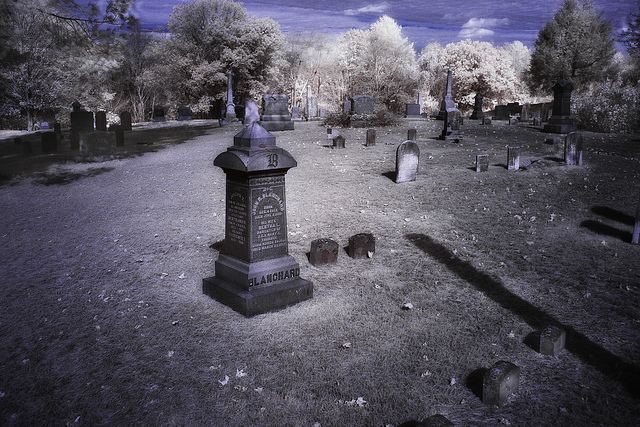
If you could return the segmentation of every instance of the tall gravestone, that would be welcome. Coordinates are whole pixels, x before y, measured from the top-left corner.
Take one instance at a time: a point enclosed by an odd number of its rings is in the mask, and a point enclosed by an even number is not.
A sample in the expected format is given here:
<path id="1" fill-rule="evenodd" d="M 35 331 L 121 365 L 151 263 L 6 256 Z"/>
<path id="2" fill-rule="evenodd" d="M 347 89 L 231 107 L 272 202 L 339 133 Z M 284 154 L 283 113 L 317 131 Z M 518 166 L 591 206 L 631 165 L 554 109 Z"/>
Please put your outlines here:
<path id="1" fill-rule="evenodd" d="M 376 142 L 375 143 L 376 137 L 376 133 L 375 129 L 367 129 L 366 134 L 366 146 L 374 146 Z"/>
<path id="2" fill-rule="evenodd" d="M 351 114 L 352 107 L 352 103 L 350 99 L 346 99 L 343 103 L 343 113 L 347 114 Z"/>
<path id="3" fill-rule="evenodd" d="M 418 172 L 419 158 L 419 153 L 420 155 L 418 144 L 411 140 L 407 140 L 400 144 L 396 152 L 396 161 L 395 182 L 398 183 L 415 181 Z"/>
<path id="4" fill-rule="evenodd" d="M 92 132 L 94 129 L 94 116 L 92 112 L 86 111 L 84 110 L 79 102 L 75 101 L 72 105 L 72 111 L 70 115 L 71 127 L 71 141 L 70 148 L 73 150 L 79 150 L 79 134 L 82 132 Z"/>
<path id="5" fill-rule="evenodd" d="M 527 122 L 531 121 L 531 106 L 529 103 L 525 103 L 521 108 L 520 119 L 520 121 Z"/>
<path id="6" fill-rule="evenodd" d="M 131 131 L 132 129 L 132 122 L 131 113 L 127 111 L 124 111 L 120 113 L 120 123 L 123 131 Z"/>
<path id="7" fill-rule="evenodd" d="M 106 112 L 104 111 L 99 111 L 95 113 L 95 130 L 98 131 L 106 131 L 107 129 L 107 123 Z"/>
<path id="8" fill-rule="evenodd" d="M 520 115 L 522 110 L 522 106 L 517 102 L 512 102 L 514 103 L 508 103 L 507 106 L 508 113 L 510 116 L 519 115 Z"/>
<path id="9" fill-rule="evenodd" d="M 507 169 L 510 171 L 518 171 L 520 167 L 520 147 L 508 146 L 507 149 Z"/>
<path id="10" fill-rule="evenodd" d="M 236 120 L 235 106 L 233 98 L 233 91 L 232 87 L 233 81 L 233 75 L 231 72 L 227 72 L 227 94 L 226 109 L 225 118 L 229 121 Z"/>
<path id="11" fill-rule="evenodd" d="M 260 118 L 258 106 L 255 101 L 251 100 L 247 100 L 245 103 L 245 112 L 243 124 L 245 125 L 249 125 L 260 120 Z"/>
<path id="12" fill-rule="evenodd" d="M 440 139 L 447 141 L 452 140 L 450 141 L 458 142 L 463 139 L 462 126 L 462 117 L 460 111 L 456 109 L 457 110 L 445 112 L 445 117 L 444 121 L 443 128 Z"/>
<path id="13" fill-rule="evenodd" d="M 440 109 L 437 117 L 435 118 L 438 120 L 445 120 L 447 111 L 448 112 L 458 111 L 452 95 L 452 72 L 449 70 L 447 73 L 447 83 L 444 95 L 440 105 Z"/>
<path id="14" fill-rule="evenodd" d="M 252 316 L 288 306 L 310 298 L 314 295 L 312 283 L 299 277 L 299 264 L 288 252 L 285 186 L 285 175 L 290 168 L 297 166 L 295 159 L 286 151 L 276 146 L 275 137 L 257 123 L 253 123 L 234 136 L 234 145 L 216 157 L 213 164 L 223 169 L 226 175 L 226 208 L 225 241 L 215 265 L 215 276 L 203 279 L 203 292 L 246 316 Z"/>
<path id="15" fill-rule="evenodd" d="M 549 133 L 559 133 L 564 134 L 576 131 L 576 124 L 575 119 L 571 117 L 570 105 L 571 99 L 571 95 L 573 88 L 573 84 L 568 80 L 561 80 L 553 86 L 554 99 L 552 106 L 552 114 L 548 122 L 544 127 L 544 132 Z"/>
<path id="16" fill-rule="evenodd" d="M 294 123 L 288 109 L 288 96 L 280 94 L 267 94 L 263 96 L 263 105 L 260 123 L 262 127 L 269 131 L 275 131 L 294 130 Z"/>
<path id="17" fill-rule="evenodd" d="M 313 118 L 317 118 L 319 115 L 317 98 L 313 96 L 307 94 L 305 106 L 305 116 L 309 119 Z"/>
<path id="18" fill-rule="evenodd" d="M 565 137 L 564 146 L 564 160 L 567 165 L 571 165 L 582 166 L 583 162 L 583 136 L 576 132 L 571 132 Z"/>
<path id="19" fill-rule="evenodd" d="M 479 120 L 483 118 L 484 117 L 483 106 L 483 95 L 477 92 L 474 98 L 474 108 L 470 118 L 474 120 Z"/>
<path id="20" fill-rule="evenodd" d="M 300 107 L 296 106 L 292 106 L 291 110 L 291 114 L 292 120 L 300 120 L 301 118 Z"/>

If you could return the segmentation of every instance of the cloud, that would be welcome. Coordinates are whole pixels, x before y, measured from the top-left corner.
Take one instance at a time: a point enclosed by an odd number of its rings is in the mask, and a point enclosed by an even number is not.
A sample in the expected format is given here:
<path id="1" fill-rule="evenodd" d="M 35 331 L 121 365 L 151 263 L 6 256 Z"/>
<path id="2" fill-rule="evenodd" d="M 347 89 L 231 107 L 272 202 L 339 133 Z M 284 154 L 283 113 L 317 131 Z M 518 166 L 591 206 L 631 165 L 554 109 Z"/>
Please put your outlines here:
<path id="1" fill-rule="evenodd" d="M 508 18 L 477 18 L 473 17 L 463 24 L 461 29 L 457 35 L 461 38 L 480 38 L 494 35 L 496 32 L 490 29 L 500 26 L 506 25 L 510 22 Z"/>
<path id="2" fill-rule="evenodd" d="M 386 2 L 375 4 L 370 4 L 362 7 L 358 9 L 346 9 L 343 14 L 351 16 L 363 14 L 380 14 L 386 12 L 391 6 Z"/>

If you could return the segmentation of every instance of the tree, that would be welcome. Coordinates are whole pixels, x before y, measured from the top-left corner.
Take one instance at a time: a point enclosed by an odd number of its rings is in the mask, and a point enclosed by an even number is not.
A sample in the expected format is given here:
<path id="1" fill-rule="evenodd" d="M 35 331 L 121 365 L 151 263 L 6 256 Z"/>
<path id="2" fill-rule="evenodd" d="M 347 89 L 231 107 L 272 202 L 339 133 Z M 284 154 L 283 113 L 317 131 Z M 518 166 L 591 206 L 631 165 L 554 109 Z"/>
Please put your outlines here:
<path id="1" fill-rule="evenodd" d="M 583 88 L 590 82 L 601 80 L 605 76 L 604 71 L 610 62 L 615 52 L 611 26 L 592 6 L 590 1 L 566 0 L 553 18 L 539 32 L 532 55 L 528 84 L 533 91 L 548 91 L 559 79 L 571 79 L 577 89 Z"/>

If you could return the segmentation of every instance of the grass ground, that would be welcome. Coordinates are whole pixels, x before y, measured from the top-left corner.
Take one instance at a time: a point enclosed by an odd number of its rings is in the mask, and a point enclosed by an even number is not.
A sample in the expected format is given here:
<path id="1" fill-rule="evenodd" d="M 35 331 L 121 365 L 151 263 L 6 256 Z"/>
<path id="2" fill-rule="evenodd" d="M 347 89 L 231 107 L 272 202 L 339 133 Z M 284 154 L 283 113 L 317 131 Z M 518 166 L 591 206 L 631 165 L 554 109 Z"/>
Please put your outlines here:
<path id="1" fill-rule="evenodd" d="M 287 175 L 289 250 L 301 264 L 301 277 L 314 282 L 314 298 L 284 310 L 247 319 L 202 294 L 201 279 L 211 275 L 218 252 L 210 246 L 224 238 L 224 173 L 212 164 L 213 158 L 228 147 L 240 126 L 208 129 L 205 134 L 152 153 L 100 162 L 59 164 L 42 173 L 23 176 L 1 187 L 0 248 L 3 284 L 0 288 L 0 421 L 8 425 L 55 424 L 324 425 L 397 425 L 441 412 L 457 425 L 637 425 L 639 416 L 640 310 L 640 247 L 628 244 L 638 197 L 640 144 L 637 136 L 586 134 L 585 167 L 564 167 L 538 130 L 521 125 L 465 126 L 466 139 L 459 144 L 430 139 L 439 133 L 441 122 L 405 121 L 398 128 L 377 129 L 377 146 L 364 148 L 365 129 L 341 129 L 348 143 L 345 151 L 328 149 L 325 129 L 316 123 L 296 123 L 296 131 L 276 133 L 278 143 L 299 161 Z M 475 373 L 501 359 L 522 367 L 520 387 L 507 406 L 496 408 L 484 406 L 475 392 Z M 315 268 L 305 259 L 311 240 L 327 236 L 346 246 L 349 235 L 370 231 L 377 237 L 377 253 L 369 260 L 352 260 L 342 250 L 336 266 Z M 421 153 L 420 173 L 415 183 L 395 184 L 387 175 L 395 166 L 395 150 L 410 126 L 417 126 Z M 530 333 L 548 322 L 562 325 L 568 332 L 567 350 L 558 357 L 541 356 L 524 343 Z M 533 162 L 528 169 L 510 173 L 505 169 L 507 144 L 518 144 Z M 490 172 L 476 173 L 470 169 L 479 152 L 491 154 Z M 404 302 L 412 302 L 414 310 L 401 310 Z"/>

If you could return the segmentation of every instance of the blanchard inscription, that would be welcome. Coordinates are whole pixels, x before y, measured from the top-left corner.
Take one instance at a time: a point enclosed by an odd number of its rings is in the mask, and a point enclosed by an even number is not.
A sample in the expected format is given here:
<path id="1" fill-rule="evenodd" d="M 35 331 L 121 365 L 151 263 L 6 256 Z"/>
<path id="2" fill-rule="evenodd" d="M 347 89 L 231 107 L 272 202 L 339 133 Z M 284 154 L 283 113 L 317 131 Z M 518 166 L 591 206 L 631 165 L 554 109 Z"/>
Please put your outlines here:
<path id="1" fill-rule="evenodd" d="M 300 272 L 299 268 L 291 268 L 293 269 L 284 270 L 276 272 L 263 275 L 259 277 L 254 277 L 249 279 L 249 287 L 266 284 L 284 280 L 291 279 L 298 277 Z"/>

